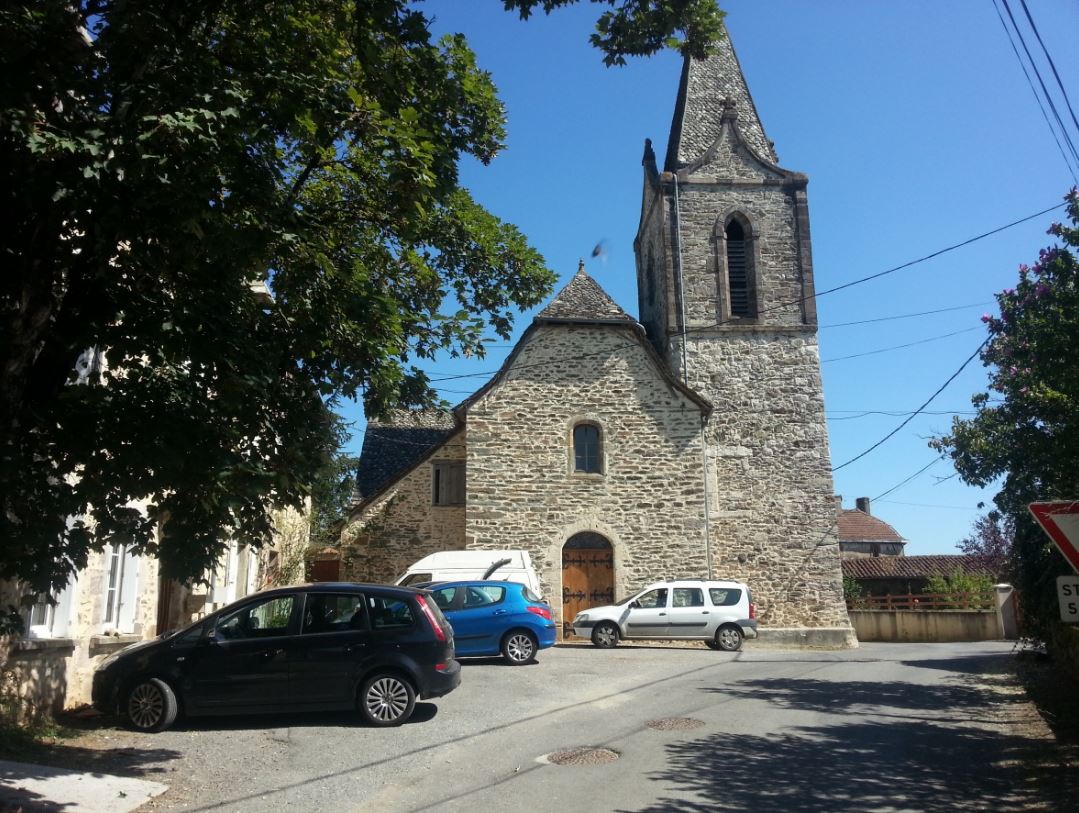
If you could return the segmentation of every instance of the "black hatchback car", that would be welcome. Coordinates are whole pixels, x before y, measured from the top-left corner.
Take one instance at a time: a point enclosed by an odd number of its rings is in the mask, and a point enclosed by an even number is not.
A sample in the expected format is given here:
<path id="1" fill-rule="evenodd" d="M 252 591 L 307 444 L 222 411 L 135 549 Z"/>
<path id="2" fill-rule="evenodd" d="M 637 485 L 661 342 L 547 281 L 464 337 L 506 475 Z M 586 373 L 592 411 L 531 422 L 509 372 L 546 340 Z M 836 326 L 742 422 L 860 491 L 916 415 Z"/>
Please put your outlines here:
<path id="1" fill-rule="evenodd" d="M 125 648 L 103 661 L 93 676 L 93 703 L 101 712 L 122 714 L 136 730 L 159 731 L 171 726 L 180 711 L 190 716 L 312 710 L 358 709 L 367 722 L 377 726 L 398 726 L 411 716 L 417 697 L 424 699 L 445 695 L 460 684 L 460 666 L 454 657 L 453 630 L 427 591 L 412 588 L 350 583 L 322 583 L 274 589 L 254 594 L 217 611 L 184 630 Z"/>

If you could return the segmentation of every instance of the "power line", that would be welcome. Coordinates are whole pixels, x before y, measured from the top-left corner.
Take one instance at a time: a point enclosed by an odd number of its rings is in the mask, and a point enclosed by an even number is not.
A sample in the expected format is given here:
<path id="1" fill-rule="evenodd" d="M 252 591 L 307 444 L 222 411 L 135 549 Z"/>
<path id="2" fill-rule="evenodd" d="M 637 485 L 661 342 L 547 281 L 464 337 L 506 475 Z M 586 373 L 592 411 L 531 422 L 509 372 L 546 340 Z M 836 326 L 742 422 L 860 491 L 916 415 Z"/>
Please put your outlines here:
<path id="1" fill-rule="evenodd" d="M 837 323 L 826 325 L 819 325 L 817 329 L 827 329 L 841 327 L 853 326 L 925 316 L 977 307 L 984 307 L 994 303 L 982 302 L 964 305 L 907 314 L 888 316 L 842 323 Z"/>
<path id="2" fill-rule="evenodd" d="M 1054 128 L 1040 96 L 1038 94 L 1030 75 L 1015 43 L 1016 36 L 1021 37 L 1017 28 L 1014 36 L 998 6 L 996 0 L 994 0 L 994 8 L 1000 20 L 1013 51 L 1039 108 L 1069 172 L 1075 182 L 1079 183 L 1075 170 Z"/>
<path id="3" fill-rule="evenodd" d="M 989 342 L 988 337 L 979 346 L 960 366 L 920 407 L 888 434 L 859 454 L 831 470 L 835 472 L 860 459 L 876 449 L 906 426 L 916 415 L 920 414 L 966 367 L 981 351 Z"/>
<path id="4" fill-rule="evenodd" d="M 972 327 L 908 343 L 845 356 L 826 359 L 822 359 L 821 364 L 826 363 L 863 357 L 893 351 L 898 349 L 902 349 L 939 340 L 953 336 L 981 329 L 980 325 Z"/>
<path id="5" fill-rule="evenodd" d="M 856 414 L 849 415 L 842 417 L 830 417 L 829 420 L 835 422 L 839 421 L 860 419 L 871 416 L 902 417 L 915 414 L 915 413 L 907 411 L 863 411 Z M 969 410 L 949 410 L 927 411 L 923 410 L 920 414 L 932 416 L 953 415 L 978 415 L 977 411 Z M 842 410 L 825 410 L 825 414 L 828 415 L 838 412 L 845 412 Z"/>
<path id="6" fill-rule="evenodd" d="M 920 469 L 897 484 L 871 499 L 875 501 L 879 500 L 883 497 L 897 490 L 919 476 L 933 466 L 940 462 L 944 458 L 938 457 Z"/>
<path id="7" fill-rule="evenodd" d="M 1079 133 L 1079 120 L 1076 115 L 1056 67 L 1054 61 L 1049 53 L 1047 48 L 1044 43 L 1027 5 L 1026 0 L 1020 0 L 1024 13 L 1035 36 L 1052 71 L 1071 117 L 1072 121 L 1076 128 L 1077 133 Z"/>
<path id="8" fill-rule="evenodd" d="M 1060 203 L 936 251 L 921 257 L 868 276 L 810 295 L 787 301 L 761 310 L 761 314 L 798 304 L 868 282 L 913 266 L 953 251 L 1064 207 L 1067 203 Z M 520 365 L 520 369 L 547 366 L 607 354 L 616 350 L 635 347 L 636 343 L 628 343 L 622 348 L 607 349 L 560 358 L 556 361 L 535 362 L 527 365 Z M 499 370 L 443 376 L 430 379 L 430 383 L 495 375 Z M 724 319 L 710 325 L 687 329 L 686 334 L 708 331 L 729 323 L 732 319 Z"/>
<path id="9" fill-rule="evenodd" d="M 978 507 L 964 506 L 954 506 L 946 505 L 905 502 L 890 500 L 880 500 L 882 503 L 918 507 L 943 509 L 969 511 L 976 511 Z"/>

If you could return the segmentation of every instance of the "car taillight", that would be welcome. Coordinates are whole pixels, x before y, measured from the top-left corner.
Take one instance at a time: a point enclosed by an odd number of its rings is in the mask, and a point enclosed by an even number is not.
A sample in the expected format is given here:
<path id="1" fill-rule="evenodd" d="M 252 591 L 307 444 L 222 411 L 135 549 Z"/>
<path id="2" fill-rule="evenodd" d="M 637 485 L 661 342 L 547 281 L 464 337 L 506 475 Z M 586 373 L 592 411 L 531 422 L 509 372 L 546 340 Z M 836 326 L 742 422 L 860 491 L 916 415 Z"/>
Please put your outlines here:
<path id="1" fill-rule="evenodd" d="M 435 664 L 435 670 L 439 672 L 445 672 L 447 668 L 447 663 L 440 662 Z"/>
<path id="2" fill-rule="evenodd" d="M 527 608 L 529 612 L 537 615 L 549 620 L 553 621 L 553 617 L 551 611 L 548 607 L 542 606 L 529 605 Z"/>
<path id="3" fill-rule="evenodd" d="M 426 601 L 424 596 L 416 596 L 422 612 L 427 619 L 438 641 L 442 642 L 446 642 L 446 636 L 444 631 Z"/>
<path id="4" fill-rule="evenodd" d="M 755 604 L 751 602 L 749 605 L 749 619 L 756 619 L 757 615 L 756 614 L 756 609 Z"/>

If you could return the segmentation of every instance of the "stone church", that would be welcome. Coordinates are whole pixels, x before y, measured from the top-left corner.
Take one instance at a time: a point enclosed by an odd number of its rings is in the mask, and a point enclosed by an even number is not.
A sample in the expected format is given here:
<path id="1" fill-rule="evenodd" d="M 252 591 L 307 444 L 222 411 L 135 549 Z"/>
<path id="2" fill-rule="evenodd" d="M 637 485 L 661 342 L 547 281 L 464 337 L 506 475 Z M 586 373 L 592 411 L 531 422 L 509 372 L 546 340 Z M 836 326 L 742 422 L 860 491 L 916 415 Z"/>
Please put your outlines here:
<path id="1" fill-rule="evenodd" d="M 578 609 L 619 598 L 651 581 L 669 578 L 733 578 L 749 583 L 758 609 L 762 640 L 829 646 L 856 645 L 844 604 L 833 490 L 820 370 L 805 175 L 783 169 L 759 119 L 729 38 L 721 41 L 717 55 L 684 64 L 663 169 L 646 141 L 641 218 L 635 245 L 639 322 L 615 302 L 581 269 L 533 320 L 495 377 L 450 412 L 400 413 L 388 421 L 369 423 L 362 450 L 355 499 L 343 528 L 341 551 L 346 579 L 390 581 L 423 554 L 454 549 L 523 549 L 529 551 L 554 610 L 567 623 Z"/>

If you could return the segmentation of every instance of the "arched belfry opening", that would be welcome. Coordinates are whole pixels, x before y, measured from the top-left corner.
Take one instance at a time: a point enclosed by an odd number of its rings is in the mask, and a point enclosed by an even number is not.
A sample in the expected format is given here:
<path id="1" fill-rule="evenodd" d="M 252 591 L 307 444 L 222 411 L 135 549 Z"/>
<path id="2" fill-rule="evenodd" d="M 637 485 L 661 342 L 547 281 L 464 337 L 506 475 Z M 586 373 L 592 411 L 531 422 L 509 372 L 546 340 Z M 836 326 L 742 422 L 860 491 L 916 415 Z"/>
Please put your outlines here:
<path id="1" fill-rule="evenodd" d="M 750 236 L 746 227 L 737 217 L 731 217 L 724 230 L 726 260 L 727 288 L 730 316 L 735 317 L 756 317 L 755 296 L 752 273 L 751 257 L 749 252 Z"/>
<path id="2" fill-rule="evenodd" d="M 570 537 L 562 547 L 562 615 L 563 637 L 572 634 L 571 623 L 576 614 L 590 607 L 614 603 L 614 566 L 613 547 L 607 538 L 595 532 L 581 532 Z"/>

